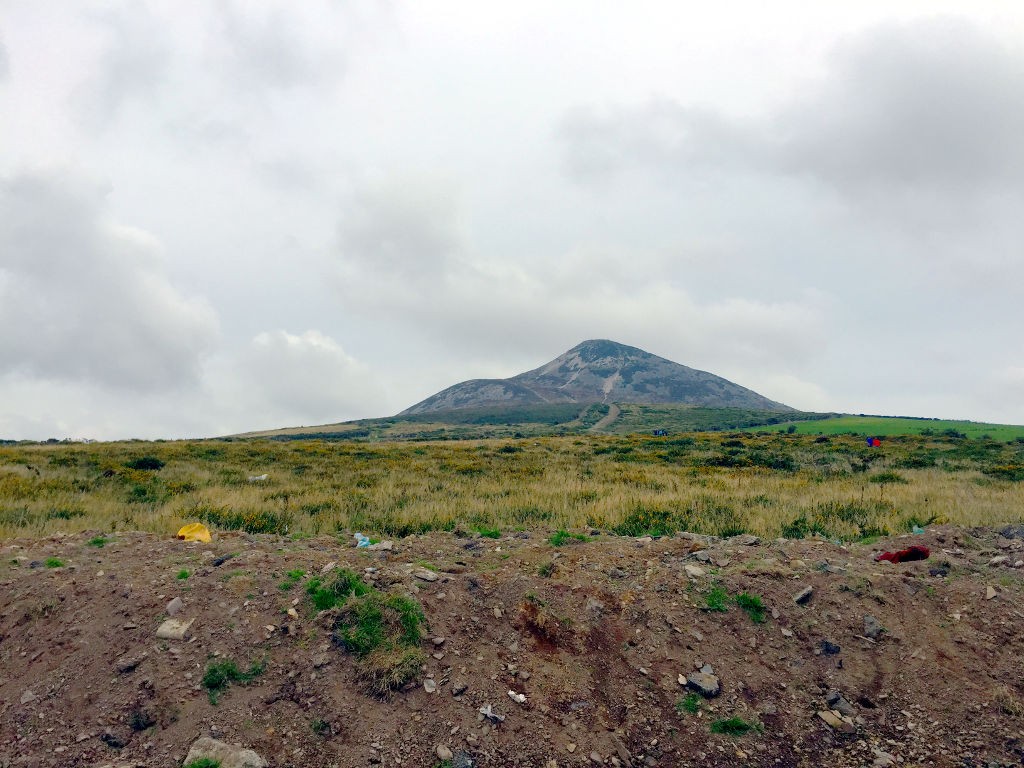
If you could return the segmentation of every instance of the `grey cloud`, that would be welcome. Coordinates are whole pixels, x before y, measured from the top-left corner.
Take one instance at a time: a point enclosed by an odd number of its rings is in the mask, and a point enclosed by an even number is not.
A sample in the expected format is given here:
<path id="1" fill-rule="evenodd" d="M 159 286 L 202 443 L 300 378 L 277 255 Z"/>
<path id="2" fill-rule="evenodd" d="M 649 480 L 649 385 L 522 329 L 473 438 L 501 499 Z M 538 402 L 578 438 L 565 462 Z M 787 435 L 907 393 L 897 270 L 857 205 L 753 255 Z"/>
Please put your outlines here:
<path id="1" fill-rule="evenodd" d="M 339 246 L 343 269 L 353 278 L 366 273 L 387 276 L 388 280 L 399 277 L 416 277 L 429 280 L 443 274 L 448 265 L 459 258 L 464 249 L 463 238 L 458 228 L 456 202 L 453 191 L 442 181 L 423 178 L 405 178 L 366 186 L 357 191 L 343 214 L 339 228 Z"/>
<path id="2" fill-rule="evenodd" d="M 9 59 L 7 51 L 2 38 L 0 38 L 0 81 L 7 79 L 9 72 Z"/>
<path id="3" fill-rule="evenodd" d="M 689 107 L 667 99 L 658 99 L 637 108 L 611 108 L 604 111 L 578 106 L 566 115 L 558 131 L 565 152 L 564 161 L 569 175 L 581 181 L 593 181 L 628 170 L 635 166 L 671 176 L 682 174 L 687 178 L 700 172 L 738 165 L 755 150 L 744 126 L 735 124 L 709 110 Z"/>
<path id="4" fill-rule="evenodd" d="M 287 89 L 323 79 L 334 79 L 344 72 L 344 57 L 339 53 L 317 52 L 309 39 L 295 26 L 296 10 L 294 6 L 271 8 L 261 19 L 250 4 L 225 3 L 219 6 L 223 34 L 222 41 L 226 47 L 225 67 L 235 84 L 250 89 Z"/>
<path id="5" fill-rule="evenodd" d="M 104 191 L 70 175 L 27 174 L 0 180 L 0 374 L 16 373 L 41 379 L 93 381 L 120 389 L 151 391 L 169 389 L 198 381 L 202 356 L 210 349 L 218 334 L 216 315 L 203 303 L 180 296 L 168 280 L 160 262 L 158 245 L 149 234 L 112 223 L 104 212 Z"/>
<path id="6" fill-rule="evenodd" d="M 812 178 L 844 194 L 861 195 L 890 187 L 951 191 L 1024 184 L 1024 57 L 1002 45 L 998 39 L 962 20 L 940 19 L 872 29 L 855 36 L 833 52 L 825 78 L 809 85 L 786 106 L 757 119 L 740 120 L 671 101 L 658 101 L 636 108 L 619 108 L 600 113 L 578 109 L 567 115 L 560 128 L 568 172 L 583 179 L 637 167 L 685 179 L 705 169 L 738 170 Z"/>
<path id="7" fill-rule="evenodd" d="M 782 170 L 810 174 L 839 189 L 891 184 L 953 189 L 1024 183 L 1024 58 L 1005 47 L 998 39 L 962 22 L 944 18 L 927 23 L 878 29 L 848 43 L 834 54 L 831 78 L 777 116 L 772 127 L 773 151 Z"/>

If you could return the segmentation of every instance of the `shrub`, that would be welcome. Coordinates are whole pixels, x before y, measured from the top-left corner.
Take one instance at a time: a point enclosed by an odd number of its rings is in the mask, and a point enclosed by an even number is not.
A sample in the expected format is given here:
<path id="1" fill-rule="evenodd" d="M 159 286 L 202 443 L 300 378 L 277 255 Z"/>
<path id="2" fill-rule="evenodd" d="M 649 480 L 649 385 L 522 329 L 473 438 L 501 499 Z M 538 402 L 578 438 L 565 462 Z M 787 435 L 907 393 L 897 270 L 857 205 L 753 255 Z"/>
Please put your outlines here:
<path id="1" fill-rule="evenodd" d="M 791 539 L 802 539 L 815 533 L 824 534 L 823 529 L 816 523 L 810 522 L 804 514 L 783 526 L 781 532 L 783 537 Z"/>
<path id="2" fill-rule="evenodd" d="M 612 526 L 611 530 L 617 535 L 634 537 L 645 536 L 667 536 L 679 530 L 677 515 L 670 509 L 639 505 L 629 512 L 619 524 Z"/>
<path id="3" fill-rule="evenodd" d="M 125 466 L 131 469 L 142 470 L 158 471 L 165 466 L 165 462 L 156 457 L 148 456 L 143 456 L 126 462 Z"/>
<path id="4" fill-rule="evenodd" d="M 477 530 L 480 535 L 484 537 L 492 539 L 496 539 L 500 538 L 501 534 L 500 528 L 491 529 L 484 527 L 479 527 Z"/>
<path id="5" fill-rule="evenodd" d="M 62 508 L 49 511 L 46 516 L 49 520 L 57 519 L 66 520 L 83 517 L 86 515 L 86 511 L 79 509 L 74 509 Z"/>
<path id="6" fill-rule="evenodd" d="M 869 476 L 868 480 L 873 483 L 880 484 L 905 484 L 910 482 L 895 471 L 885 471 Z"/>
<path id="7" fill-rule="evenodd" d="M 97 548 L 103 548 L 108 541 L 105 537 L 101 535 L 91 539 L 86 543 L 90 546 Z"/>
<path id="8" fill-rule="evenodd" d="M 989 467 L 982 469 L 983 473 L 988 476 L 999 479 L 1013 481 L 1024 481 L 1024 464 L 1009 464 Z"/>
<path id="9" fill-rule="evenodd" d="M 212 507 L 197 507 L 190 516 L 200 517 L 203 521 L 227 530 L 243 530 L 249 533 L 268 533 L 282 535 L 286 535 L 292 522 L 292 517 L 289 513 L 263 510 L 236 511 Z"/>

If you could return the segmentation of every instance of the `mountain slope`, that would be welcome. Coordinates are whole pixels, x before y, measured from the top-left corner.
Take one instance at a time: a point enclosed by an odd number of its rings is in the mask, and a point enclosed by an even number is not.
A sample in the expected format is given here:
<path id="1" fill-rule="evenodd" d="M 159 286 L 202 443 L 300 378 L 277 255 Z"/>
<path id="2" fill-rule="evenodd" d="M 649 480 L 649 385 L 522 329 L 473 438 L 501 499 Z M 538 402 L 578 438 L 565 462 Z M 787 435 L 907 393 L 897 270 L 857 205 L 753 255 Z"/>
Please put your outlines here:
<path id="1" fill-rule="evenodd" d="M 780 411 L 794 410 L 718 376 L 682 365 L 633 347 L 606 340 L 589 340 L 582 343 L 539 368 L 505 379 L 468 380 L 450 387 L 408 408 L 399 415 L 409 415 L 481 407 L 531 405 L 545 403 L 634 403 L 641 404 L 678 403 L 708 407 L 725 407 Z"/>

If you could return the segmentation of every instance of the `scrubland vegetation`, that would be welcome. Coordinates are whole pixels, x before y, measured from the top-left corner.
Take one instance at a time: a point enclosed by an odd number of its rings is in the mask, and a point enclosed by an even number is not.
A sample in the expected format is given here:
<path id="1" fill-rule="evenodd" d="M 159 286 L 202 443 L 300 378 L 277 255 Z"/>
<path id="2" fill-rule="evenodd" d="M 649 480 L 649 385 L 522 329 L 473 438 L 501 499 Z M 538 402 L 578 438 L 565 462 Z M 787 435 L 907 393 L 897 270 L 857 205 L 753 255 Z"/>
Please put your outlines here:
<path id="1" fill-rule="evenodd" d="M 868 448 L 861 437 L 737 432 L 632 437 L 578 436 L 468 442 L 342 443 L 323 441 L 223 441 L 5 446 L 0 449 L 0 537 L 93 530 L 108 536 L 129 528 L 171 534 L 186 522 L 201 521 L 214 528 L 299 536 L 362 532 L 379 537 L 396 537 L 435 529 L 492 532 L 528 528 L 574 531 L 592 527 L 622 535 L 666 534 L 682 529 L 721 536 L 742 533 L 796 538 L 814 535 L 850 540 L 906 531 L 935 522 L 990 526 L 1019 521 L 1024 504 L 1024 438 L 1002 441 L 941 436 L 905 436 L 886 439 L 880 448 Z"/>

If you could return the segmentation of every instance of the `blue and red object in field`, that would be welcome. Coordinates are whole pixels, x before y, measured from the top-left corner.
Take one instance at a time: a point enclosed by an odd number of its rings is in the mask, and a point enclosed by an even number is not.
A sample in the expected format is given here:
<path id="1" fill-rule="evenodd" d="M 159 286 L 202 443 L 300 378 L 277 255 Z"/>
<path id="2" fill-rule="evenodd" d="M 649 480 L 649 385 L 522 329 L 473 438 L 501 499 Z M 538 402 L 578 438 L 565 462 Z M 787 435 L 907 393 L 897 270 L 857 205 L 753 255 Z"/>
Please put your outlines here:
<path id="1" fill-rule="evenodd" d="M 881 447 L 881 439 L 876 437 L 868 437 L 866 440 L 868 447 Z"/>

